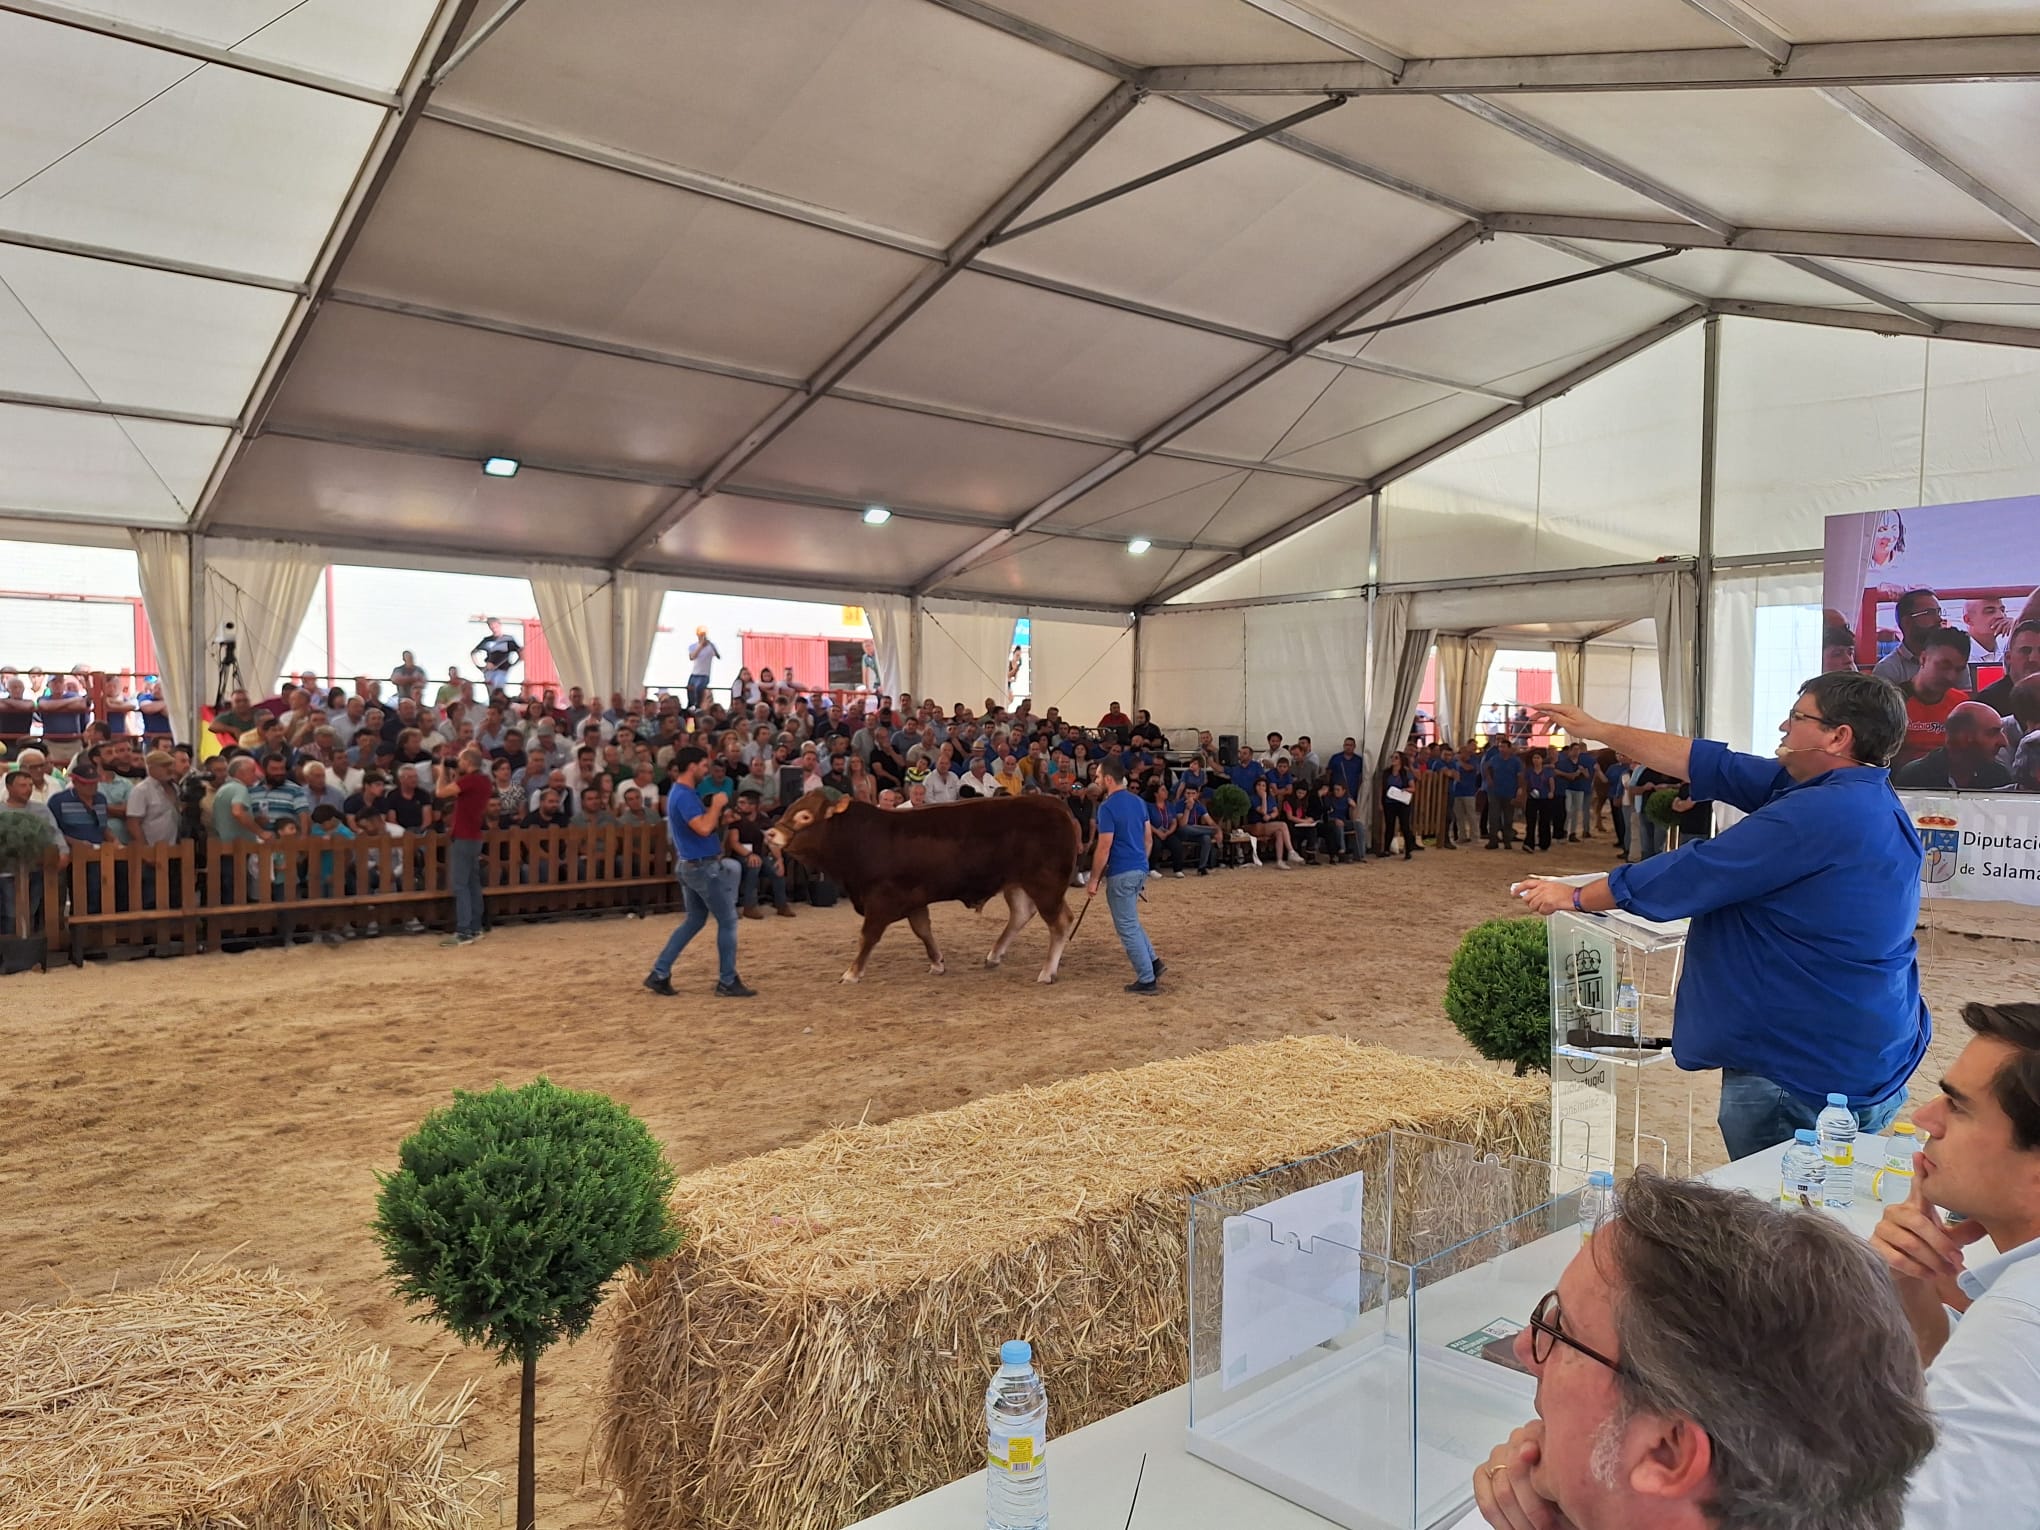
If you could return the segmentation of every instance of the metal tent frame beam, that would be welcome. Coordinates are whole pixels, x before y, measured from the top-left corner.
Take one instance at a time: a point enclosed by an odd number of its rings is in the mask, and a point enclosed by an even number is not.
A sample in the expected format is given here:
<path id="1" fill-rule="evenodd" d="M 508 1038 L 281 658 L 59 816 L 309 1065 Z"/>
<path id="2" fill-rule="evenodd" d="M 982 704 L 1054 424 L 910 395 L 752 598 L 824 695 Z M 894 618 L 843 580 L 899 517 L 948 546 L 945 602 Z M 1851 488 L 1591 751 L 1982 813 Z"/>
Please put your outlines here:
<path id="1" fill-rule="evenodd" d="M 1687 223 L 1545 213 L 1494 213 L 1484 221 L 1495 232 L 1622 243 L 1667 244 L 1683 248 L 1734 250 L 1747 253 L 1915 263 L 1964 265 L 2040 270 L 2040 248 L 2023 241 L 1744 227 L 1728 237 Z"/>
<path id="2" fill-rule="evenodd" d="M 306 282 L 219 267 L 0 227 L 0 244 L 229 284 L 302 295 L 307 289 Z"/>
<path id="3" fill-rule="evenodd" d="M 1175 64 L 1143 71 L 1140 82 L 1153 93 L 1239 95 L 1516 93 L 1690 89 L 1793 88 L 2040 79 L 2040 34 L 1833 42 L 1796 45 L 1782 64 L 1747 46 L 1595 53 L 1409 59 L 1398 74 L 1364 59 L 1302 63 Z"/>
<path id="4" fill-rule="evenodd" d="M 1951 185 L 1959 189 L 2025 239 L 2040 245 L 2040 219 L 2023 210 L 1853 89 L 1839 88 L 1823 90 L 1824 97 L 1852 118 Z"/>
<path id="5" fill-rule="evenodd" d="M 0 388 L 0 404 L 158 422 L 230 429 L 238 427 L 238 419 L 231 416 L 220 416 L 148 406 L 127 405 L 101 400 L 86 400 Z"/>
<path id="6" fill-rule="evenodd" d="M 1302 330 L 1281 349 L 1257 359 L 1166 419 L 1129 448 L 1117 453 L 1053 494 L 1011 524 L 965 552 L 943 562 L 915 583 L 915 593 L 924 595 L 967 570 L 1014 537 L 1027 532 L 1065 506 L 1115 476 L 1315 348 L 1352 320 L 1370 312 L 1416 283 L 1484 235 L 1476 225 L 1462 225 L 1433 242 Z"/>
<path id="7" fill-rule="evenodd" d="M 1378 475 L 1369 486 L 1339 494 L 1228 555 L 1217 564 L 1159 590 L 1150 597 L 1147 609 L 1161 609 L 1170 599 L 1312 527 L 1439 458 L 1505 424 L 1527 411 L 1550 401 L 1707 317 L 1707 308 L 1697 304 L 1604 351 L 1535 390 L 1522 407 L 1501 409 L 1406 457 Z"/>

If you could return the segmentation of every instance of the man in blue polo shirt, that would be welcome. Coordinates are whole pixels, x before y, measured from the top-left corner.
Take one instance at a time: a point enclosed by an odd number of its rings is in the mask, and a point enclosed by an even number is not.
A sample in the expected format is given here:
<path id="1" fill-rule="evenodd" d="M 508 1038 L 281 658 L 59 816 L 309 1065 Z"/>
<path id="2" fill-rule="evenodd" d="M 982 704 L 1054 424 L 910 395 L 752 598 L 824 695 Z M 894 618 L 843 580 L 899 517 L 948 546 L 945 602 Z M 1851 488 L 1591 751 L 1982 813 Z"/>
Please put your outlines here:
<path id="1" fill-rule="evenodd" d="M 1880 1133 L 1905 1103 L 1907 1083 L 1931 1039 L 1931 1017 L 1921 998 L 1915 940 L 1922 849 L 1908 815 L 1891 789 L 1887 766 L 1907 733 L 1905 702 L 1894 686 L 1875 677 L 1837 671 L 1807 680 L 1783 724 L 1775 759 L 1735 753 L 1720 744 L 1598 722 L 1576 707 L 1546 706 L 1542 714 L 1573 736 L 1594 738 L 1649 767 L 1689 782 L 1692 797 L 1727 802 L 1750 815 L 1724 833 L 1616 871 L 1579 889 L 1543 878 L 1517 884 L 1518 894 L 1540 915 L 1568 906 L 1595 913 L 1619 907 L 1654 920 L 1691 919 L 1675 1015 L 1673 1055 L 1681 1068 L 1723 1070 L 1719 1124 L 1731 1158 L 1743 1158 L 1813 1126 L 1829 1092 L 1844 1093 L 1863 1131 Z"/>
<path id="2" fill-rule="evenodd" d="M 1144 803 L 1127 789 L 1124 765 L 1109 757 L 1098 768 L 1105 793 L 1096 810 L 1096 844 L 1085 895 L 1092 899 L 1103 884 L 1116 930 L 1137 977 L 1125 992 L 1142 995 L 1155 993 L 1164 968 L 1139 920 L 1138 900 L 1149 871 L 1148 832 L 1151 824 Z"/>
<path id="3" fill-rule="evenodd" d="M 687 746 L 677 750 L 672 763 L 674 784 L 667 798 L 667 826 L 675 850 L 685 912 L 643 983 L 645 988 L 664 997 L 678 996 L 670 981 L 671 968 L 692 938 L 713 918 L 717 926 L 718 981 L 715 990 L 718 997 L 747 998 L 756 995 L 737 975 L 737 878 L 723 865 L 721 821 L 731 799 L 719 794 L 705 802 L 700 789 L 708 772 L 708 755 L 700 747 Z"/>
<path id="4" fill-rule="evenodd" d="M 1517 754 L 1512 740 L 1504 735 L 1492 741 L 1482 780 L 1487 793 L 1487 848 L 1513 848 L 1516 835 L 1515 816 L 1523 779 L 1523 761 Z"/>
<path id="5" fill-rule="evenodd" d="M 1254 760 L 1251 746 L 1242 745 L 1239 749 L 1236 763 L 1228 771 L 1229 780 L 1252 798 L 1258 785 L 1266 773 L 1262 765 Z"/>

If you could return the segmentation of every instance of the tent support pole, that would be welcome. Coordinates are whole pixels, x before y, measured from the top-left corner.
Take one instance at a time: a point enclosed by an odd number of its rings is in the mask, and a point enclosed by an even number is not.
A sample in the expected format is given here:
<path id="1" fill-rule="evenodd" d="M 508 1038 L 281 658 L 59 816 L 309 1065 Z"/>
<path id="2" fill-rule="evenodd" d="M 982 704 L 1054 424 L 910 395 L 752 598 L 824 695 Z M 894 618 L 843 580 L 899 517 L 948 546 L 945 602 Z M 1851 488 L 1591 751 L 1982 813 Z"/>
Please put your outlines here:
<path id="1" fill-rule="evenodd" d="M 1706 726 L 1707 666 L 1713 557 L 1719 402 L 1720 316 L 1712 314 L 1704 321 L 1697 556 L 1695 562 L 1695 595 L 1696 599 L 1692 713 L 1694 737 L 1702 734 Z"/>

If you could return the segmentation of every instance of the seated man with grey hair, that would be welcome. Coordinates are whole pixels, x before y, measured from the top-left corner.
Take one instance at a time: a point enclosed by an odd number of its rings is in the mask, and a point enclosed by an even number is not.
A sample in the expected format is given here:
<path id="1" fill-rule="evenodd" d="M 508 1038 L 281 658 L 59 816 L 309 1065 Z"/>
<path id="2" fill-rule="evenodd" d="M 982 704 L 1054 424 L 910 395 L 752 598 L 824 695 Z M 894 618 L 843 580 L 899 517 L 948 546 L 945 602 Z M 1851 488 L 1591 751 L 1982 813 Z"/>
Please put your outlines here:
<path id="1" fill-rule="evenodd" d="M 1582 1247 L 1516 1339 L 1516 1357 L 1537 1378 L 1536 1419 L 1516 1431 L 1473 1475 L 1478 1519 L 1499 1530 L 1900 1530 L 1909 1480 L 1936 1442 L 1918 1352 L 1893 1285 L 1869 1245 L 1825 1215 L 1786 1210 L 1741 1192 L 1639 1171 L 1622 1190 L 1618 1214 Z"/>

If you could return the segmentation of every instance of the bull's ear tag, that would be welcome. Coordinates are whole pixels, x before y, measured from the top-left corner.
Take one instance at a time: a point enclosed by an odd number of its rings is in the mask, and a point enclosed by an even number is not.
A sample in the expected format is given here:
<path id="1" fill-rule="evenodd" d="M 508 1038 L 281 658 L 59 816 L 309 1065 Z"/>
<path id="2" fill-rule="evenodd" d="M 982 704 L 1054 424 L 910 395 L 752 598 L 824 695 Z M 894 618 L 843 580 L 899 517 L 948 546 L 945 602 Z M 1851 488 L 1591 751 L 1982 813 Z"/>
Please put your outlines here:
<path id="1" fill-rule="evenodd" d="M 846 811 L 854 799 L 846 794 L 828 810 L 830 816 L 839 815 Z"/>

